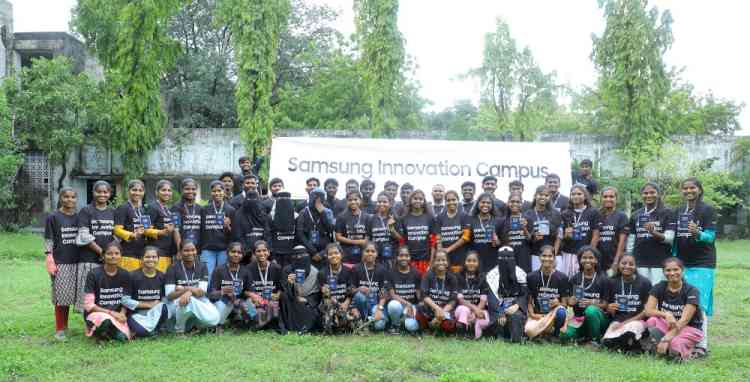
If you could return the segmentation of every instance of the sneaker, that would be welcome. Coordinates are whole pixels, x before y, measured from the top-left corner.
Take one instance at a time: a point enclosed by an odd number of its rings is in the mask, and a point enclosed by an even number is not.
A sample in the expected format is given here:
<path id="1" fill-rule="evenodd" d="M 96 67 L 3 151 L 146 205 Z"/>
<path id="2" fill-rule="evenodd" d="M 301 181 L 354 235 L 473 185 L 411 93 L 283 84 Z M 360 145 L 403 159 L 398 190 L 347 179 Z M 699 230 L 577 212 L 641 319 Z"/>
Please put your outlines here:
<path id="1" fill-rule="evenodd" d="M 67 338 L 64 330 L 60 330 L 62 331 L 56 331 L 54 335 L 54 339 L 60 342 L 64 342 L 67 341 Z"/>
<path id="2" fill-rule="evenodd" d="M 708 357 L 708 350 L 701 347 L 695 347 L 692 352 L 691 354 L 691 358 L 694 359 L 700 359 Z"/>

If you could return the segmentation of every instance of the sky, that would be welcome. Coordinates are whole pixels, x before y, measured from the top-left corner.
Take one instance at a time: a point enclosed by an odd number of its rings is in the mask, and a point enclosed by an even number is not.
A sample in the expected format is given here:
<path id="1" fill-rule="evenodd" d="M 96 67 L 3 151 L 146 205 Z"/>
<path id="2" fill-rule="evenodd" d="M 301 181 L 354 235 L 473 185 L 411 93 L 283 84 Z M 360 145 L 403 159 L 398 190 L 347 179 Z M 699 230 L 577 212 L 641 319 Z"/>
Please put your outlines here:
<path id="1" fill-rule="evenodd" d="M 556 71 L 559 82 L 575 88 L 593 84 L 597 75 L 590 60 L 592 33 L 600 34 L 604 27 L 604 20 L 596 0 L 545 1 L 541 0 L 401 0 L 399 14 L 399 27 L 406 41 L 406 51 L 417 62 L 416 79 L 421 83 L 421 95 L 431 101 L 430 110 L 441 110 L 464 98 L 478 102 L 480 88 L 475 80 L 459 80 L 460 75 L 481 64 L 484 34 L 494 30 L 496 17 L 502 17 L 507 21 L 512 35 L 521 46 L 528 46 L 544 71 Z M 750 23 L 745 19 L 750 12 L 750 2 L 730 0 L 696 1 L 672 0 L 652 0 L 650 4 L 670 11 L 674 20 L 672 27 L 674 38 L 673 46 L 666 56 L 667 65 L 685 69 L 682 78 L 694 85 L 698 94 L 712 93 L 718 97 L 747 104 L 740 118 L 744 135 L 750 135 L 750 90 L 747 72 L 750 67 L 750 55 L 745 48 L 745 36 L 750 36 Z M 14 7 L 16 31 L 67 31 L 74 0 L 10 0 Z M 330 5 L 341 13 L 336 27 L 347 35 L 354 30 L 352 0 L 309 0 Z"/>

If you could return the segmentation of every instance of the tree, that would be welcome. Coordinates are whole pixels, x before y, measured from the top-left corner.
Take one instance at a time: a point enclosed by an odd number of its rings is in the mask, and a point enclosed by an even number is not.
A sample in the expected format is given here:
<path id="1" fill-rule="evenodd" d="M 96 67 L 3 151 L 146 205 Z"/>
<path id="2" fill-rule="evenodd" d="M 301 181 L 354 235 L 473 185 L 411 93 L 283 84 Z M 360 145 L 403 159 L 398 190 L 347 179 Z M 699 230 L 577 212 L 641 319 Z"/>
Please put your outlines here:
<path id="1" fill-rule="evenodd" d="M 146 154 L 161 141 L 166 123 L 160 91 L 160 80 L 173 64 L 179 48 L 176 42 L 168 36 L 168 22 L 188 0 L 80 0 L 73 12 L 72 29 L 82 35 L 87 45 L 93 49 L 104 68 L 108 92 L 112 98 L 112 124 L 110 129 L 112 148 L 122 153 L 127 177 L 137 177 L 143 174 Z"/>
<path id="2" fill-rule="evenodd" d="M 398 28 L 398 0 L 355 0 L 354 5 L 355 14 L 356 36 L 361 52 L 361 62 L 370 112 L 370 125 L 373 136 L 392 136 L 397 128 L 396 110 L 399 106 L 399 99 L 400 85 L 403 81 L 403 70 L 405 59 L 403 38 Z"/>
<path id="3" fill-rule="evenodd" d="M 23 159 L 12 133 L 12 115 L 7 103 L 4 89 L 0 86 L 0 210 L 8 210 L 15 207 L 14 186 L 16 175 L 23 161 Z M 7 86 L 15 86 L 15 82 L 9 82 Z M 5 226 L 6 221 L 0 225 Z"/>
<path id="4" fill-rule="evenodd" d="M 56 191 L 63 187 L 63 181 L 67 174 L 67 160 L 71 151 L 82 145 L 89 122 L 94 123 L 100 118 L 96 114 L 103 96 L 97 84 L 84 74 L 74 74 L 72 64 L 68 58 L 61 56 L 50 60 L 44 58 L 33 60 L 31 68 L 24 68 L 21 72 L 19 86 L 7 86 L 10 104 L 16 116 L 17 134 L 18 140 L 28 146 L 45 152 L 51 165 L 61 165 L 62 172 L 56 183 Z"/>
<path id="5" fill-rule="evenodd" d="M 278 58 L 279 37 L 286 27 L 290 6 L 289 0 L 223 0 L 219 10 L 222 21 L 228 25 L 231 32 L 235 49 L 235 57 L 237 65 L 237 76 L 236 99 L 241 137 L 249 153 L 257 154 L 265 150 L 271 138 L 274 123 L 273 118 L 274 111 L 270 102 L 276 77 L 274 66 Z"/>
<path id="6" fill-rule="evenodd" d="M 663 59 L 664 53 L 670 48 L 672 41 L 671 23 L 672 19 L 668 11 L 661 13 L 654 7 L 647 11 L 645 0 L 600 0 L 600 5 L 604 10 L 606 26 L 602 36 L 593 36 L 593 49 L 592 58 L 599 75 L 596 94 L 600 103 L 597 119 L 620 138 L 625 155 L 631 159 L 634 175 L 640 175 L 645 165 L 659 157 L 659 150 L 668 137 L 669 132 L 664 116 L 664 110 L 671 84 Z"/>
<path id="7" fill-rule="evenodd" d="M 528 140 L 533 138 L 536 132 L 552 128 L 553 115 L 558 112 L 557 98 L 560 87 L 555 84 L 556 73 L 544 73 L 536 62 L 530 49 L 526 47 L 519 49 L 515 39 L 511 36 L 509 26 L 503 19 L 497 18 L 494 32 L 485 34 L 485 39 L 482 66 L 471 70 L 466 75 L 480 79 L 481 87 L 479 130 L 489 132 L 493 131 L 503 133 L 520 140 Z"/>

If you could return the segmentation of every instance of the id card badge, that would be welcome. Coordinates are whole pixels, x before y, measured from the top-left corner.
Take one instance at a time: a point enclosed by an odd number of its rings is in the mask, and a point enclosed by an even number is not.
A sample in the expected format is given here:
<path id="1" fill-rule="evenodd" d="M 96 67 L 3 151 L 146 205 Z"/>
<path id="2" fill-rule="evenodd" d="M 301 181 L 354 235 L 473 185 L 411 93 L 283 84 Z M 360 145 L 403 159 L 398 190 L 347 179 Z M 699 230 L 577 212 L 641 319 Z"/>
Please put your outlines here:
<path id="1" fill-rule="evenodd" d="M 337 289 L 337 278 L 332 276 L 331 275 L 328 279 L 328 282 L 329 288 L 332 292 L 333 291 Z"/>
<path id="2" fill-rule="evenodd" d="M 575 241 L 579 241 L 583 239 L 583 236 L 581 226 L 578 224 L 574 224 L 573 231 L 573 240 Z"/>
<path id="3" fill-rule="evenodd" d="M 521 228 L 521 222 L 519 217 L 511 217 L 510 225 L 510 229 L 514 231 L 520 230 Z"/>
<path id="4" fill-rule="evenodd" d="M 381 254 L 383 258 L 391 258 L 392 256 L 392 248 L 390 244 L 387 244 L 383 246 L 382 250 L 382 254 Z"/>
<path id="5" fill-rule="evenodd" d="M 584 289 L 580 287 L 575 287 L 574 291 L 576 300 L 580 301 L 581 300 L 584 298 Z"/>
<path id="6" fill-rule="evenodd" d="M 543 314 L 544 313 L 548 313 L 550 309 L 550 302 L 549 298 L 540 298 L 539 300 L 540 308 Z"/>
<path id="7" fill-rule="evenodd" d="M 618 310 L 622 312 L 626 311 L 627 309 L 628 301 L 628 297 L 624 295 L 618 295 L 616 299 L 616 301 L 618 305 Z"/>
<path id="8" fill-rule="evenodd" d="M 303 284 L 305 280 L 305 270 L 303 269 L 296 269 L 295 272 L 295 280 L 297 284 Z"/>
<path id="9" fill-rule="evenodd" d="M 270 301 L 272 297 L 272 287 L 268 286 L 264 286 L 264 288 L 262 292 L 262 298 Z"/>
<path id="10" fill-rule="evenodd" d="M 312 230 L 310 234 L 310 239 L 313 244 L 317 246 L 320 242 L 320 231 L 316 230 Z"/>
<path id="11" fill-rule="evenodd" d="M 491 243 L 492 241 L 492 231 L 490 230 L 485 230 L 485 239 L 487 243 Z"/>
<path id="12" fill-rule="evenodd" d="M 549 221 L 545 220 L 542 220 L 537 222 L 537 230 L 540 235 L 546 236 L 550 235 L 550 225 Z"/>
<path id="13" fill-rule="evenodd" d="M 234 290 L 235 296 L 237 296 L 239 297 L 242 291 L 242 281 L 240 280 L 234 280 L 233 283 Z"/>
<path id="14" fill-rule="evenodd" d="M 222 227 L 224 226 L 224 222 L 225 216 L 224 214 L 217 214 L 216 217 L 216 224 Z"/>
<path id="15" fill-rule="evenodd" d="M 181 222 L 182 224 L 181 215 L 175 213 L 175 214 L 172 215 L 172 222 L 175 226 L 177 229 L 181 228 Z"/>
<path id="16" fill-rule="evenodd" d="M 678 231 L 688 233 L 689 236 L 690 234 L 688 228 L 688 226 L 691 220 L 692 216 L 688 213 L 682 213 L 684 214 L 680 214 L 678 224 Z"/>
<path id="17" fill-rule="evenodd" d="M 150 215 L 142 215 L 140 218 L 140 222 L 144 229 L 149 229 L 151 226 L 151 219 Z"/>
<path id="18" fill-rule="evenodd" d="M 645 228 L 645 225 L 650 222 L 650 216 L 645 214 L 642 214 L 638 216 L 638 226 L 644 228 Z"/>

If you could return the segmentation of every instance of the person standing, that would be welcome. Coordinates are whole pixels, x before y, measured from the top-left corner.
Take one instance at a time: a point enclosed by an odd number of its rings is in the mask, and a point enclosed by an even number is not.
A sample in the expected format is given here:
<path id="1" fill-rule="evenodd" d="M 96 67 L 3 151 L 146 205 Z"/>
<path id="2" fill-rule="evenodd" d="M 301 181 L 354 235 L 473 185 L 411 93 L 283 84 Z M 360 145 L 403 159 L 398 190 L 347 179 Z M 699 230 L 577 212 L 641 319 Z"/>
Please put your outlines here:
<path id="1" fill-rule="evenodd" d="M 476 184 L 470 181 L 462 182 L 461 189 L 462 197 L 461 204 L 461 208 L 464 214 L 468 216 L 471 215 L 475 205 L 474 197 L 476 190 Z"/>
<path id="2" fill-rule="evenodd" d="M 499 240 L 496 234 L 496 227 L 498 223 L 498 217 L 494 215 L 496 211 L 493 207 L 493 198 L 491 194 L 487 193 L 483 193 L 477 200 L 477 204 L 471 216 L 468 221 L 470 228 L 470 237 L 464 237 L 464 239 L 471 242 L 470 249 L 479 253 L 481 268 L 481 272 L 486 272 L 496 266 L 496 252 L 499 245 Z"/>
<path id="3" fill-rule="evenodd" d="M 376 209 L 376 203 L 372 199 L 376 185 L 373 181 L 369 179 L 364 179 L 360 185 L 359 190 L 362 195 L 362 199 L 361 208 L 364 212 L 371 215 L 375 213 Z"/>
<path id="4" fill-rule="evenodd" d="M 203 213 L 202 208 L 197 202 L 197 196 L 198 184 L 193 178 L 185 178 L 181 183 L 181 200 L 171 208 L 173 218 L 176 226 L 179 230 L 179 235 L 180 239 L 176 246 L 181 250 L 181 242 L 190 241 L 200 248 L 201 244 L 200 240 L 201 238 L 202 215 Z"/>
<path id="5" fill-rule="evenodd" d="M 555 248 L 559 248 L 560 242 L 558 234 L 562 223 L 562 219 L 560 213 L 552 207 L 549 197 L 549 193 L 546 186 L 539 186 L 536 190 L 532 204 L 532 208 L 525 213 L 524 217 L 527 221 L 527 226 L 532 227 L 531 238 L 531 269 L 534 271 L 539 269 L 541 265 L 540 256 L 542 247 L 549 246 L 553 248 L 553 253 L 556 252 Z"/>
<path id="6" fill-rule="evenodd" d="M 256 242 L 262 240 L 266 242 L 270 241 L 270 220 L 256 191 L 249 191 L 241 206 L 241 208 L 235 212 L 235 217 L 232 224 L 232 241 L 240 242 L 246 253 L 242 263 L 246 264 L 250 262 L 253 254 L 253 249 Z"/>
<path id="7" fill-rule="evenodd" d="M 674 239 L 675 221 L 672 211 L 665 207 L 662 202 L 659 188 L 655 183 L 647 182 L 640 190 L 644 206 L 633 213 L 629 223 L 629 234 L 626 248 L 629 253 L 633 253 L 639 266 L 638 272 L 648 278 L 653 285 L 664 279 L 662 264 L 665 259 L 672 256 L 672 250 L 671 245 Z"/>
<path id="8" fill-rule="evenodd" d="M 82 312 L 84 307 L 83 300 L 86 277 L 91 270 L 102 265 L 105 246 L 114 240 L 113 232 L 114 224 L 114 209 L 108 205 L 111 194 L 111 187 L 108 182 L 100 180 L 94 183 L 93 189 L 94 199 L 92 203 L 79 211 L 78 216 L 78 234 L 76 240 L 79 250 L 79 260 L 77 266 L 78 299 L 76 305 L 76 309 Z"/>
<path id="9" fill-rule="evenodd" d="M 470 228 L 467 215 L 460 211 L 458 192 L 451 190 L 445 194 L 446 206 L 446 210 L 440 215 L 436 217 L 436 232 L 438 236 L 436 241 L 439 249 L 443 250 L 449 255 L 450 269 L 452 273 L 459 273 L 463 267 L 467 241 L 464 237 L 470 237 Z"/>
<path id="10" fill-rule="evenodd" d="M 601 198 L 601 207 L 599 210 L 599 220 L 598 224 L 599 232 L 599 239 L 597 243 L 597 249 L 602 253 L 602 262 L 601 267 L 602 271 L 613 270 L 617 266 L 618 260 L 623 254 L 627 240 L 628 230 L 629 232 L 628 218 L 622 211 L 617 210 L 618 190 L 613 187 L 608 186 L 602 189 Z"/>
<path id="11" fill-rule="evenodd" d="M 382 191 L 377 197 L 377 209 L 375 214 L 368 220 L 367 229 L 367 237 L 375 244 L 379 254 L 378 260 L 388 271 L 394 267 L 396 249 L 398 248 L 398 232 L 397 221 L 391 213 L 391 199 Z"/>
<path id="12" fill-rule="evenodd" d="M 569 277 L 575 274 L 578 268 L 578 258 L 576 255 L 579 249 L 586 245 L 596 247 L 599 239 L 599 229 L 598 225 L 599 219 L 598 211 L 592 207 L 590 197 L 584 186 L 580 185 L 575 185 L 571 188 L 570 195 L 569 204 L 562 212 L 563 227 L 562 244 L 560 248 L 559 257 L 557 261 L 557 269 L 565 274 Z"/>
<path id="13" fill-rule="evenodd" d="M 432 262 L 434 253 L 436 234 L 434 217 L 425 209 L 426 205 L 425 194 L 420 190 L 416 190 L 409 195 L 406 213 L 401 217 L 399 226 L 400 230 L 395 236 L 408 247 L 412 258 L 411 262 L 411 266 L 417 270 L 421 275 L 425 273 Z"/>
<path id="14" fill-rule="evenodd" d="M 716 252 L 715 244 L 716 232 L 716 213 L 714 207 L 704 202 L 703 197 L 704 191 L 701 182 L 696 178 L 691 177 L 684 180 L 681 184 L 681 190 L 684 202 L 677 211 L 676 236 L 672 253 L 684 262 L 685 268 L 684 276 L 686 282 L 696 287 L 700 294 L 701 311 L 705 313 L 702 322 L 703 339 L 697 344 L 694 352 L 695 356 L 706 356 L 708 348 L 708 324 L 713 312 L 713 294 L 715 286 Z"/>
<path id="15" fill-rule="evenodd" d="M 227 263 L 227 245 L 231 236 L 232 224 L 232 220 L 235 215 L 235 210 L 230 204 L 225 202 L 223 186 L 220 181 L 214 181 L 210 183 L 211 196 L 212 200 L 201 210 L 201 261 L 207 265 L 207 272 L 212 276 L 214 269 Z"/>
<path id="16" fill-rule="evenodd" d="M 516 193 L 511 193 L 507 203 L 508 209 L 508 214 L 501 223 L 496 225 L 496 233 L 501 244 L 510 246 L 514 252 L 517 265 L 526 272 L 531 272 L 532 268 L 531 263 L 531 257 L 532 249 L 531 234 L 533 230 L 528 221 L 523 215 L 521 194 Z"/>
<path id="17" fill-rule="evenodd" d="M 138 269 L 141 265 L 140 263 L 145 244 L 145 230 L 151 228 L 151 221 L 150 217 L 146 212 L 143 205 L 144 187 L 144 183 L 140 180 L 132 180 L 127 184 L 128 194 L 128 200 L 122 205 L 115 210 L 114 219 L 115 225 L 113 231 L 114 235 L 121 240 L 122 250 L 121 266 L 128 272 Z"/>
<path id="18" fill-rule="evenodd" d="M 146 244 L 157 248 L 159 253 L 159 258 L 157 268 L 160 272 L 166 272 L 177 252 L 177 244 L 180 239 L 173 220 L 174 214 L 167 206 L 173 196 L 172 183 L 168 180 L 160 180 L 156 186 L 156 198 L 155 202 L 149 205 L 146 211 L 149 216 L 153 226 L 144 232 L 147 239 Z"/>
<path id="19" fill-rule="evenodd" d="M 499 199 L 495 196 L 495 192 L 498 186 L 498 179 L 494 176 L 490 175 L 483 178 L 482 185 L 484 192 L 489 194 L 492 196 L 493 202 L 494 215 L 498 218 L 502 217 L 507 215 L 507 207 L 503 201 Z"/>
<path id="20" fill-rule="evenodd" d="M 365 213 L 360 209 L 361 195 L 358 191 L 353 191 L 347 194 L 347 198 L 348 210 L 342 213 L 337 217 L 335 226 L 336 236 L 336 241 L 341 244 L 344 252 L 344 264 L 351 269 L 355 265 L 361 263 L 361 246 L 365 244 L 366 240 L 368 222 L 371 217 Z"/>
<path id="21" fill-rule="evenodd" d="M 594 180 L 592 172 L 593 162 L 589 159 L 585 159 L 580 162 L 578 171 L 573 178 L 575 183 L 584 185 L 590 195 L 597 195 L 598 191 L 598 183 Z"/>
<path id="22" fill-rule="evenodd" d="M 428 210 L 436 217 L 442 214 L 446 210 L 445 197 L 445 186 L 441 184 L 437 184 L 432 187 L 432 202 L 428 206 Z"/>
<path id="23" fill-rule="evenodd" d="M 77 196 L 75 191 L 71 188 L 62 188 L 58 195 L 58 204 L 59 208 L 47 217 L 45 225 L 44 242 L 44 250 L 46 258 L 46 268 L 51 280 L 52 302 L 54 306 L 56 331 L 54 338 L 60 341 L 66 341 L 66 331 L 68 327 L 69 307 L 78 301 L 77 274 L 77 265 L 79 258 L 79 249 L 75 242 L 78 234 L 78 217 L 75 210 Z"/>
<path id="24" fill-rule="evenodd" d="M 325 249 L 329 243 L 333 241 L 333 233 L 335 229 L 335 220 L 332 209 L 325 207 L 325 194 L 322 189 L 316 188 L 311 191 L 308 205 L 300 212 L 296 220 L 296 226 L 295 233 L 297 242 L 302 244 L 312 256 L 312 263 L 316 268 L 321 269 L 325 259 Z"/>
<path id="25" fill-rule="evenodd" d="M 548 174 L 545 178 L 545 186 L 549 194 L 550 203 L 553 208 L 559 212 L 568 207 L 569 203 L 569 199 L 567 196 L 559 194 L 560 181 L 560 177 L 556 174 Z"/>

